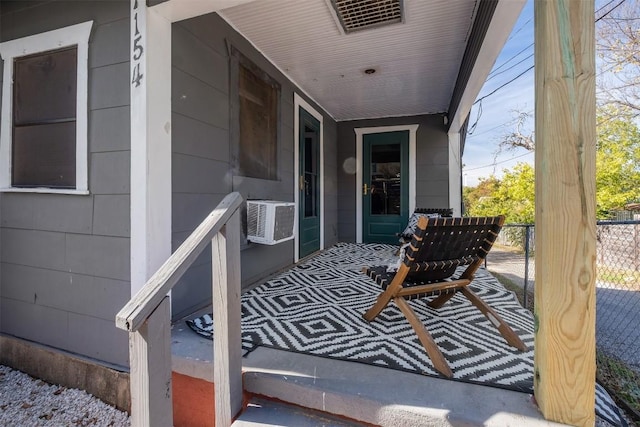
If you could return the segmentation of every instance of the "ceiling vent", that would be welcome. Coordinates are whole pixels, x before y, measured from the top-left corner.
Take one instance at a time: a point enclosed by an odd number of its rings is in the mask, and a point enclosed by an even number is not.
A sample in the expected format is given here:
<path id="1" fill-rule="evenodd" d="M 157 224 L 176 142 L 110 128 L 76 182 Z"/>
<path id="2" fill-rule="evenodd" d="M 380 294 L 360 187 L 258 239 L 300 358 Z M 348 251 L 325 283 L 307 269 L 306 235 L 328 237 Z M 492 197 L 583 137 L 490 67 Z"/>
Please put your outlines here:
<path id="1" fill-rule="evenodd" d="M 402 0 L 331 0 L 331 4 L 336 14 L 338 20 L 345 33 L 349 33 L 361 30 L 395 23 L 399 23 L 403 21 Z"/>

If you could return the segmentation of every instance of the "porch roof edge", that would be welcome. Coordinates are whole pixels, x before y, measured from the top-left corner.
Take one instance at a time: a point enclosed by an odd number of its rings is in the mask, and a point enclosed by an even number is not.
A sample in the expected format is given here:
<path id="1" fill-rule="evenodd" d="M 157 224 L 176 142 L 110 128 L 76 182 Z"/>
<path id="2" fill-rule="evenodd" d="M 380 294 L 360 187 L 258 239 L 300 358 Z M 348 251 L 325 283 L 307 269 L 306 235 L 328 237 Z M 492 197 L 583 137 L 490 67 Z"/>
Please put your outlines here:
<path id="1" fill-rule="evenodd" d="M 457 130 L 462 127 L 485 81 L 514 26 L 527 0 L 485 0 L 480 3 L 478 11 L 461 66 L 449 109 L 449 128 Z M 462 69 L 467 65 L 468 69 Z"/>

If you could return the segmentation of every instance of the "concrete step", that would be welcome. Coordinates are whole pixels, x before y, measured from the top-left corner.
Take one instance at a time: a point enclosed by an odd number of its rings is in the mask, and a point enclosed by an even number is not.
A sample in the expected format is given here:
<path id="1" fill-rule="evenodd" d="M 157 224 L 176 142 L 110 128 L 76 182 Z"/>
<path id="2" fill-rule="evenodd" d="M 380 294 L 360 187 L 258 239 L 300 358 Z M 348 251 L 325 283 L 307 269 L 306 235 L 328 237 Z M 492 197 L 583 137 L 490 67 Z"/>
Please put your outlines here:
<path id="1" fill-rule="evenodd" d="M 255 427 L 278 426 L 313 427 L 364 427 L 363 424 L 342 420 L 320 412 L 281 403 L 258 398 L 254 398 L 250 402 L 247 407 L 236 420 L 231 427 Z"/>
<path id="2" fill-rule="evenodd" d="M 247 392 L 335 415 L 370 425 L 390 427 L 433 426 L 509 426 L 536 427 L 561 425 L 544 420 L 529 394 L 478 385 L 451 381 L 357 363 L 336 360 L 258 347 L 243 360 L 244 387 Z"/>
<path id="3" fill-rule="evenodd" d="M 514 426 L 530 427 L 561 425 L 545 421 L 528 394 L 479 385 L 452 381 L 368 365 L 259 347 L 243 358 L 243 388 L 250 397 L 255 396 L 292 405 L 304 413 L 308 409 L 323 417 L 335 417 L 336 421 L 356 424 L 337 424 L 393 427 L 430 426 L 480 426 L 493 427 Z M 189 377 L 188 390 L 203 390 L 185 400 L 184 405 L 189 414 L 202 413 L 203 418 L 211 418 L 213 394 L 213 381 L 212 342 L 196 335 L 186 327 L 174 326 L 172 333 L 173 373 Z M 290 426 L 323 424 L 299 424 L 284 416 L 264 425 Z M 258 408 L 249 408 L 245 417 L 249 417 Z M 198 396 L 203 397 L 201 406 L 195 403 Z M 260 422 L 245 418 L 239 419 L 244 422 Z"/>

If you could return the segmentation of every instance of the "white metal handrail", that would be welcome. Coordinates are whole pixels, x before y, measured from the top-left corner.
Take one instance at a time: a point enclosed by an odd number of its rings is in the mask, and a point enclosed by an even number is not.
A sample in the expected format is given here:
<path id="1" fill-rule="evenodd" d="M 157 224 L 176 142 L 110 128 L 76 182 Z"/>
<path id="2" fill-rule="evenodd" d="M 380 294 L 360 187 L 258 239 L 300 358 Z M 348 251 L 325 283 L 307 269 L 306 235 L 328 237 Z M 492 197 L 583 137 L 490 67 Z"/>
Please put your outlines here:
<path id="1" fill-rule="evenodd" d="M 130 333 L 131 420 L 133 426 L 143 426 L 172 425 L 171 378 L 170 312 L 167 294 L 211 241 L 212 247 L 212 301 L 215 327 L 214 344 L 215 423 L 218 427 L 231 425 L 232 418 L 239 410 L 242 404 L 240 313 L 240 233 L 239 207 L 243 201 L 241 195 L 235 192 L 226 196 L 222 201 L 153 275 L 142 288 L 116 315 L 116 326 Z"/>

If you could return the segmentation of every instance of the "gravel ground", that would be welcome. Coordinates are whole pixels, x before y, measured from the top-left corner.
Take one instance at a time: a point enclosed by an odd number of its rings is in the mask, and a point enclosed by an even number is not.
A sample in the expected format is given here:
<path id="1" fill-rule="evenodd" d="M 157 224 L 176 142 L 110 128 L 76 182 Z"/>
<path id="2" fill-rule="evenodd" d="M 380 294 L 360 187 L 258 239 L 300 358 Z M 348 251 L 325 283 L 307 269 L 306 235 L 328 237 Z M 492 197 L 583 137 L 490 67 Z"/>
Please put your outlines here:
<path id="1" fill-rule="evenodd" d="M 83 391 L 49 384 L 7 367 L 0 365 L 0 426 L 106 426 L 130 426 L 129 416 L 89 394 Z"/>

